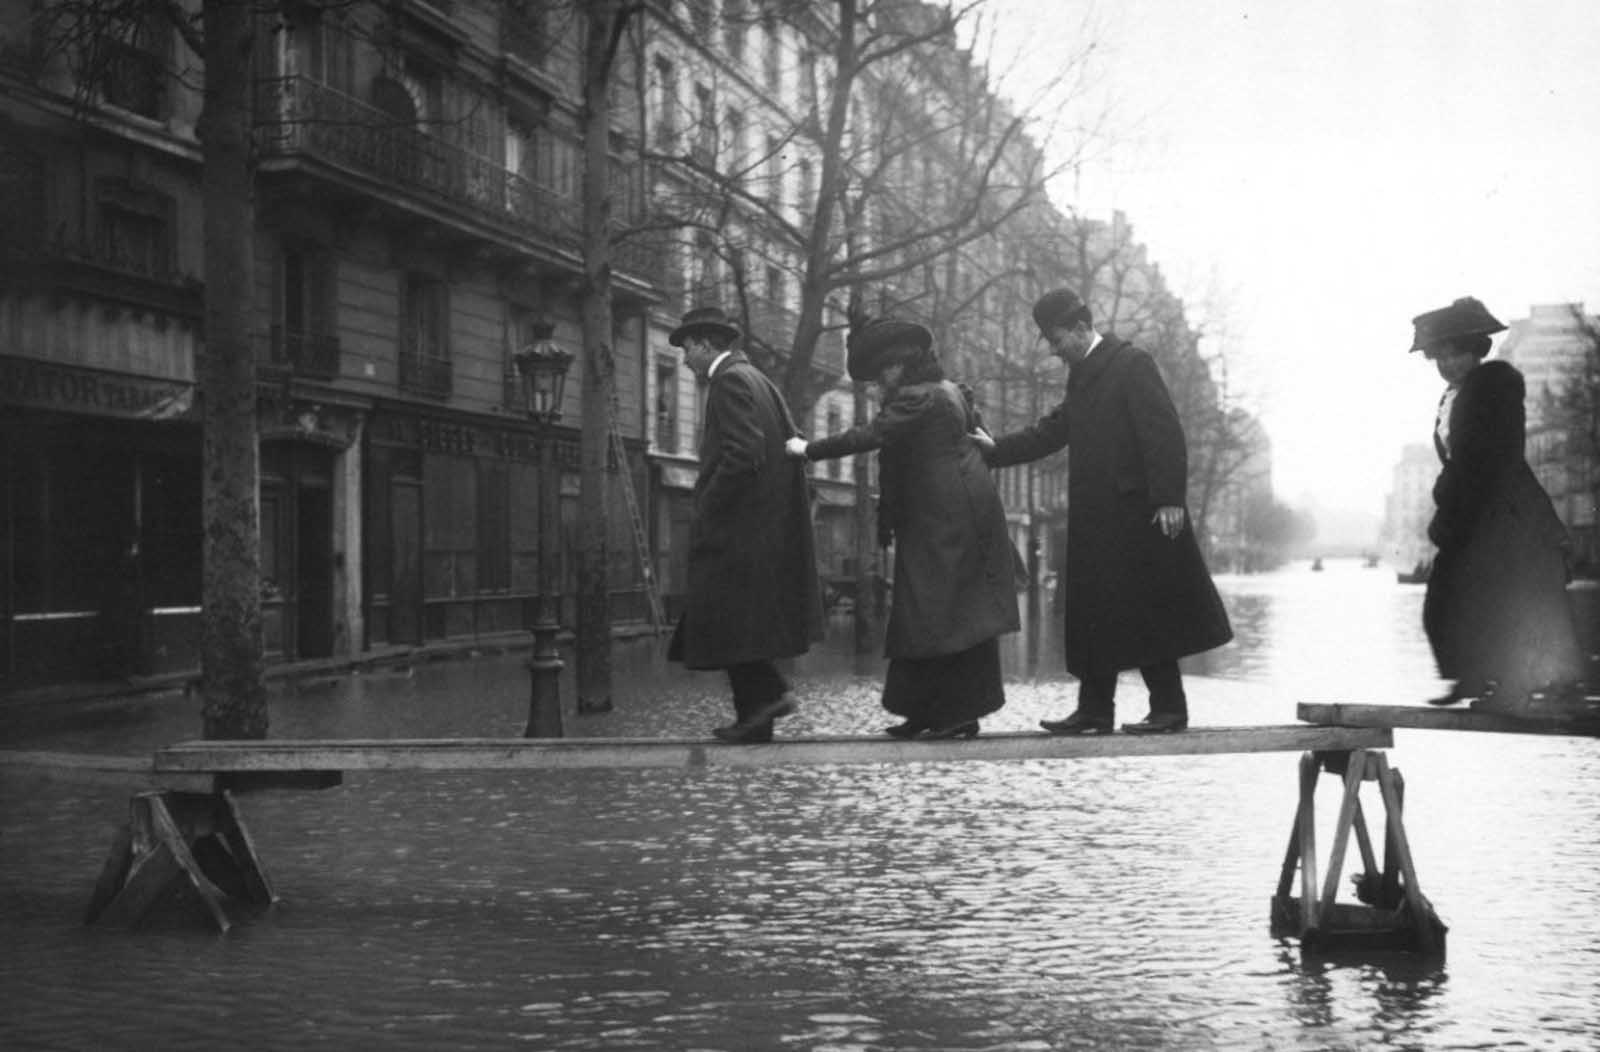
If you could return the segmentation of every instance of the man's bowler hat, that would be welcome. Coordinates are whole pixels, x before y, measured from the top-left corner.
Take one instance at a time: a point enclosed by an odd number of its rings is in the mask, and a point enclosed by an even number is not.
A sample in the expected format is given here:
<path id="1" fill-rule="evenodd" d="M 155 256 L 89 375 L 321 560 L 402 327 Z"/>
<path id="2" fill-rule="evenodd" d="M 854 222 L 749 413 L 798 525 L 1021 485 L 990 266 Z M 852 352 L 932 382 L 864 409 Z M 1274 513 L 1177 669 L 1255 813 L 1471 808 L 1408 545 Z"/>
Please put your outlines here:
<path id="1" fill-rule="evenodd" d="M 1494 317 L 1479 299 L 1469 296 L 1456 299 L 1451 305 L 1417 315 L 1413 320 L 1414 338 L 1410 351 L 1416 351 L 1460 337 L 1490 335 L 1506 330 L 1507 326 Z"/>
<path id="2" fill-rule="evenodd" d="M 733 324 L 721 308 L 712 306 L 692 309 L 683 316 L 681 324 L 669 334 L 668 342 L 673 346 L 682 346 L 685 339 L 690 336 L 722 337 L 730 343 L 738 340 L 742 331 Z"/>
<path id="3" fill-rule="evenodd" d="M 1042 332 L 1057 327 L 1071 327 L 1080 321 L 1091 322 L 1092 318 L 1089 309 L 1073 290 L 1062 288 L 1048 292 L 1038 299 L 1032 309 L 1033 319 Z"/>
<path id="4" fill-rule="evenodd" d="M 890 351 L 910 345 L 923 351 L 931 347 L 932 335 L 929 329 L 917 323 L 887 318 L 876 318 L 851 327 L 846 343 L 847 355 L 847 371 L 852 379 L 858 381 L 875 380 L 886 365 L 891 364 Z"/>

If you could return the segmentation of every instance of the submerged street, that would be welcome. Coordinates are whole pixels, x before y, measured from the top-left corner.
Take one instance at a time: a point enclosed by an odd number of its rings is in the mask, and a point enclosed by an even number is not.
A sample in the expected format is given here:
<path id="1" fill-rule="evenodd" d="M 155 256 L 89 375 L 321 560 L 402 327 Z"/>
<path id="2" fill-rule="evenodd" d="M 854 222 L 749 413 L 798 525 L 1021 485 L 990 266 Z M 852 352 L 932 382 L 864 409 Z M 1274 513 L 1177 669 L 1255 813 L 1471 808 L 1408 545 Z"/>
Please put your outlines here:
<path id="1" fill-rule="evenodd" d="M 1591 880 L 1600 865 L 1600 751 L 1595 740 L 1399 730 L 1390 758 L 1407 778 L 1406 817 L 1421 886 L 1451 930 L 1445 961 L 1316 959 L 1267 934 L 1268 906 L 1293 814 L 1297 758 L 1290 754 L 700 772 L 648 771 L 352 775 L 338 790 L 244 796 L 241 804 L 282 903 L 219 938 L 179 910 L 134 933 L 81 928 L 81 912 L 131 790 L 0 766 L 0 908 L 7 934 L 0 966 L 0 1043 L 9 1048 L 360 1048 L 716 1049 L 1405 1048 L 1583 1048 L 1600 1029 L 1600 923 Z M 1381 570 L 1333 561 L 1320 575 L 1299 564 L 1271 574 L 1217 578 L 1239 638 L 1187 668 L 1195 725 L 1292 723 L 1298 701 L 1417 703 L 1438 691 L 1418 621 L 1422 592 Z M 270 714 L 274 737 L 516 737 L 527 716 L 525 652 L 276 685 Z M 0 713 L 5 749 L 141 754 L 199 733 L 194 701 L 172 693 L 44 713 Z M 566 718 L 573 737 L 700 736 L 728 716 L 723 679 L 664 665 L 651 644 L 620 656 L 616 711 Z M 780 736 L 876 732 L 888 720 L 877 706 L 878 676 L 851 673 L 848 622 L 836 618 L 830 645 L 800 662 L 793 677 L 800 713 L 779 725 Z M 1056 622 L 1045 623 L 1038 675 L 1029 677 L 1022 635 L 1006 654 L 1008 705 L 984 729 L 1021 731 L 1070 710 L 1074 685 L 1061 674 Z M 1119 720 L 1144 716 L 1144 689 L 1134 674 L 1120 688 Z M 1319 833 L 1329 828 L 1337 796 L 1328 780 L 1319 794 Z M 1593 649 L 1592 593 L 1574 592 Z"/>

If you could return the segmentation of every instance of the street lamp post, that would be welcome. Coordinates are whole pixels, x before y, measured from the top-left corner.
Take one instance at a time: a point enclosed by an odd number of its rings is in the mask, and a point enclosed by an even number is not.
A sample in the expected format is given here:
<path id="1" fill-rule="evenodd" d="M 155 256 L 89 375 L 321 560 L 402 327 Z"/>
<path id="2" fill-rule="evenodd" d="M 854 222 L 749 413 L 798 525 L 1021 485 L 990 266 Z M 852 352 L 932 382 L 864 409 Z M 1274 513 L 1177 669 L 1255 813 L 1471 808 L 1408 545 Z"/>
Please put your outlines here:
<path id="1" fill-rule="evenodd" d="M 529 716 L 523 737 L 562 737 L 563 731 L 559 681 L 563 665 L 557 645 L 559 590 L 556 571 L 555 540 L 560 528 L 559 505 L 560 496 L 559 471 L 554 454 L 556 442 L 554 428 L 560 417 L 565 378 L 574 356 L 552 340 L 553 325 L 542 321 L 533 327 L 535 342 L 513 355 L 522 382 L 528 416 L 537 424 L 540 434 L 539 575 L 540 605 L 533 629 L 534 645 L 530 668 Z"/>

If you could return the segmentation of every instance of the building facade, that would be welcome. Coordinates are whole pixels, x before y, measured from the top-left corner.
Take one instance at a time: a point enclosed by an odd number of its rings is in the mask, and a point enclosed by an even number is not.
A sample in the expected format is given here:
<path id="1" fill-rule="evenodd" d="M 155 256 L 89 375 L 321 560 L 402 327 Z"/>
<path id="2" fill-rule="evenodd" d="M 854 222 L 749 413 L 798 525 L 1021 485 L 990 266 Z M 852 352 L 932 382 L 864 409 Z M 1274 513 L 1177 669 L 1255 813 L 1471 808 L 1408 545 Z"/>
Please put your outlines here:
<path id="1" fill-rule="evenodd" d="M 871 395 L 843 375 L 848 307 L 927 321 L 952 378 L 968 383 L 992 428 L 1020 427 L 1057 404 L 1065 376 L 1039 345 L 1027 311 L 1040 291 L 1067 284 L 1082 290 L 1104 322 L 1145 342 L 1170 370 L 1194 357 L 1194 343 L 1139 326 L 1183 311 L 1121 218 L 1082 229 L 1043 196 L 1042 155 L 989 87 L 982 66 L 951 42 L 936 5 L 869 5 L 858 14 L 867 31 L 920 41 L 902 57 L 854 77 L 847 128 L 829 143 L 829 103 L 841 78 L 835 5 L 666 0 L 633 10 L 612 71 L 611 183 L 615 446 L 603 523 L 578 522 L 582 328 L 582 5 L 531 0 L 390 0 L 264 5 L 251 66 L 256 156 L 253 328 L 260 449 L 261 588 L 268 659 L 291 661 L 523 636 L 540 601 L 540 551 L 559 553 L 561 596 L 573 595 L 577 530 L 606 530 L 613 622 L 646 622 L 645 564 L 673 616 L 683 593 L 703 389 L 667 338 L 685 310 L 714 302 L 739 318 L 753 360 L 790 386 L 800 429 L 814 436 L 845 429 L 872 411 Z M 0 189 L 11 206 L 0 219 L 0 686 L 193 670 L 198 659 L 202 485 L 195 363 L 204 352 L 199 62 L 163 6 L 94 29 L 92 55 L 44 47 L 31 0 L 0 0 Z M 846 581 L 882 557 L 857 550 L 857 509 L 874 499 L 873 457 L 814 465 L 819 572 Z M 1065 456 L 1001 475 L 1015 541 L 1041 579 L 1064 545 Z M 546 334 L 576 354 L 561 423 L 546 431 L 531 420 L 516 357 Z M 562 536 L 538 536 L 544 451 L 553 451 Z M 929 250 L 928 241 L 977 201 L 1001 218 Z M 808 370 L 793 365 L 797 331 L 814 326 Z M 829 236 L 813 237 L 824 205 L 836 214 Z"/>
<path id="2" fill-rule="evenodd" d="M 575 528 L 577 363 L 564 425 L 547 435 L 530 423 L 513 356 L 547 323 L 557 341 L 578 348 L 578 135 L 576 35 L 540 5 L 405 0 L 393 4 L 291 5 L 264 17 L 253 62 L 258 160 L 253 316 L 258 384 L 262 598 L 268 659 L 296 660 L 523 632 L 537 598 L 539 445 L 555 442 L 566 535 Z M 149 674 L 194 668 L 200 603 L 200 431 L 194 407 L 196 356 L 203 354 L 199 99 L 191 84 L 197 60 L 162 14 L 97 27 L 103 52 L 88 73 L 30 36 L 27 4 L 10 4 L 0 95 L 0 175 L 8 200 L 27 204 L 7 212 L 0 308 L 1 579 L 0 682 L 17 686 L 58 679 Z M 644 487 L 646 310 L 656 299 L 657 259 L 638 241 L 619 249 L 613 262 L 619 431 L 628 460 L 612 473 Z M 644 616 L 637 556 L 620 492 L 611 518 L 618 616 Z M 623 156 L 613 211 L 623 223 L 640 209 L 639 165 Z M 617 107 L 617 142 L 637 142 L 638 107 Z"/>
<path id="3" fill-rule="evenodd" d="M 1600 533 L 1597 529 L 1596 488 L 1600 481 L 1600 450 L 1595 446 L 1596 422 L 1600 417 L 1593 380 L 1600 357 L 1600 318 L 1586 314 L 1582 303 L 1533 305 L 1527 317 L 1512 320 L 1496 354 L 1522 371 L 1526 386 L 1527 459 L 1550 496 L 1573 541 L 1579 569 L 1590 575 L 1600 566 Z"/>

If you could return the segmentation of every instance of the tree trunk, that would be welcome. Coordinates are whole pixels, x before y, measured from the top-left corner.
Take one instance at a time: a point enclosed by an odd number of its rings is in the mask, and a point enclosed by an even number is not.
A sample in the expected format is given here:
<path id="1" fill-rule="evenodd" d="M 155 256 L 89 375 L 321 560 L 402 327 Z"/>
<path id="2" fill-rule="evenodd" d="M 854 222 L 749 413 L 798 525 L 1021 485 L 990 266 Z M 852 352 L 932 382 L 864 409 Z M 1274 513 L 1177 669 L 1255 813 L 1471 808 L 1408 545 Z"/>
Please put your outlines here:
<path id="1" fill-rule="evenodd" d="M 584 276 L 582 294 L 583 335 L 581 467 L 577 564 L 577 618 L 576 633 L 577 703 L 580 711 L 608 711 L 612 706 L 611 619 L 609 600 L 607 466 L 615 376 L 611 298 L 611 225 L 609 74 L 609 57 L 614 19 L 621 17 L 616 0 L 598 0 L 586 6 L 587 27 L 584 62 L 584 116 L 583 237 Z"/>
<path id="2" fill-rule="evenodd" d="M 255 219 L 249 88 L 252 26 L 250 0 L 206 0 L 203 8 L 206 76 L 203 107 L 198 130 L 203 150 L 202 188 L 204 211 L 205 333 L 197 370 L 203 429 L 203 604 L 200 685 L 204 738 L 264 738 L 268 730 L 261 615 L 255 365 L 249 330 L 254 291 L 253 263 Z"/>

